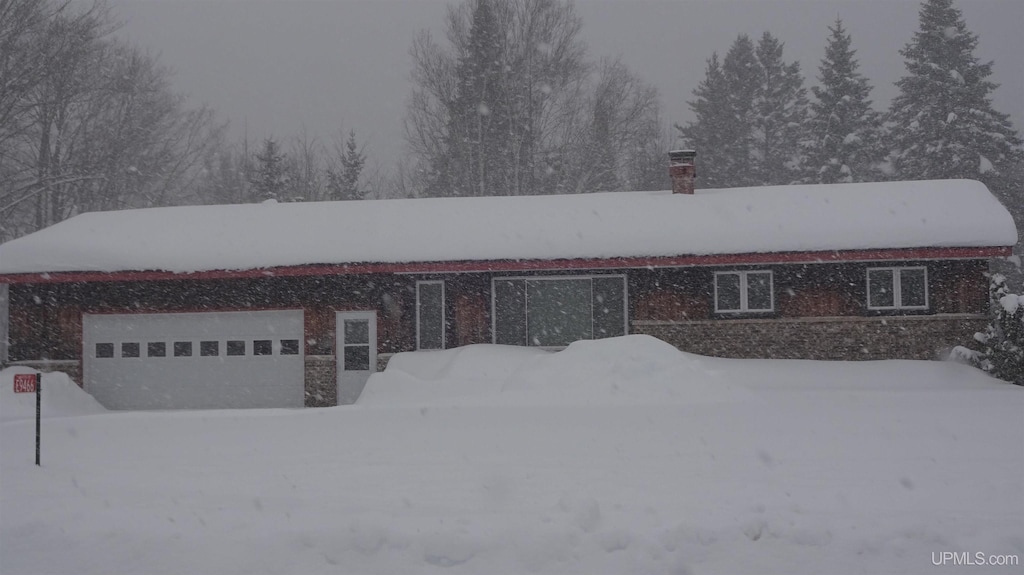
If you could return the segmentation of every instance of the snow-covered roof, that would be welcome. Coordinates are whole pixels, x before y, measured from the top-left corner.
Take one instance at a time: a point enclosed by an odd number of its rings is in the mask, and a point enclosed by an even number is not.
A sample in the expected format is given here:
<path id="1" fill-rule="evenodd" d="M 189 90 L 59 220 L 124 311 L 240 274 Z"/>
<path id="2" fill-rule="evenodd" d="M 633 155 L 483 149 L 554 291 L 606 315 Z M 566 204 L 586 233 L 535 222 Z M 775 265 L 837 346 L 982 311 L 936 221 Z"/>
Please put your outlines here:
<path id="1" fill-rule="evenodd" d="M 695 255 L 863 250 L 904 248 L 1013 246 L 1018 236 L 1011 216 L 982 183 L 966 180 L 949 180 L 828 185 L 784 186 L 717 190 L 684 195 L 658 191 L 545 196 L 419 199 L 171 207 L 83 214 L 0 246 L 0 274 L 74 272 L 243 270 L 314 264 L 387 263 L 620 258 Z"/>

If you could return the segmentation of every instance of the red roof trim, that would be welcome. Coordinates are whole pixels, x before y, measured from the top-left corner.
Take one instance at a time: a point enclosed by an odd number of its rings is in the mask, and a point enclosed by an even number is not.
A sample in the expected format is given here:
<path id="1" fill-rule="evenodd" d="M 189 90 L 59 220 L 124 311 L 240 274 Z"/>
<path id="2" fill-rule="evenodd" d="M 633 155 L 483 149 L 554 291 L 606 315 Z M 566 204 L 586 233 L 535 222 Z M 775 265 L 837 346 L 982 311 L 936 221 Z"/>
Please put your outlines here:
<path id="1" fill-rule="evenodd" d="M 498 260 L 406 263 L 371 263 L 287 266 L 272 268 L 237 270 L 216 270 L 182 273 L 162 271 L 68 272 L 0 274 L 0 282 L 10 284 L 178 280 L 237 279 L 247 278 L 406 273 L 425 273 L 496 272 L 679 267 L 766 264 L 802 264 L 898 260 L 977 259 L 1012 255 L 1012 247 L 992 247 L 970 248 L 947 247 L 943 248 L 922 248 L 730 254 L 645 257 L 527 260 Z"/>

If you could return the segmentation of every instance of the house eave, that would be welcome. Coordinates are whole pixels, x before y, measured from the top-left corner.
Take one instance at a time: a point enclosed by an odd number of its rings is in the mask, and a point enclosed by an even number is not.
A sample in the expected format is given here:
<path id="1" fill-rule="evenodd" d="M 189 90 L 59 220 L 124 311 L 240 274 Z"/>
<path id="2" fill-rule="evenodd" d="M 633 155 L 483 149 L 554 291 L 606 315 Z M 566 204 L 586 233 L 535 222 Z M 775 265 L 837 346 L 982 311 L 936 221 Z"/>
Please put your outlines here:
<path id="1" fill-rule="evenodd" d="M 1004 246 L 984 247 L 942 247 L 749 253 L 696 255 L 555 259 L 451 261 L 387 263 L 315 264 L 234 270 L 209 270 L 189 272 L 177 272 L 156 270 L 35 272 L 0 274 L 0 284 L 34 284 L 187 280 L 207 280 L 374 274 L 431 274 L 620 269 L 677 268 L 681 267 L 843 263 L 906 260 L 920 260 L 985 259 L 1012 255 L 1012 247 Z"/>

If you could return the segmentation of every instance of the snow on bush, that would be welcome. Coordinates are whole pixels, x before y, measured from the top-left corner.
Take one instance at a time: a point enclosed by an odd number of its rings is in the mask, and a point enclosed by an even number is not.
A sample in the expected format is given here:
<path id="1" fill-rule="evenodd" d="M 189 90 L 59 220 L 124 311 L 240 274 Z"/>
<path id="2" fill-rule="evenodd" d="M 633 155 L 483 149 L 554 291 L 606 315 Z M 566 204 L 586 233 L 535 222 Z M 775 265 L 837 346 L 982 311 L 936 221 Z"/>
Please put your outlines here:
<path id="1" fill-rule="evenodd" d="M 994 316 L 984 331 L 975 334 L 974 339 L 980 346 L 980 350 L 959 346 L 953 350 L 953 358 L 968 361 L 997 378 L 1019 385 L 1024 385 L 1024 305 L 1024 296 L 1010 292 L 1006 277 L 1001 274 L 991 274 L 990 295 Z"/>

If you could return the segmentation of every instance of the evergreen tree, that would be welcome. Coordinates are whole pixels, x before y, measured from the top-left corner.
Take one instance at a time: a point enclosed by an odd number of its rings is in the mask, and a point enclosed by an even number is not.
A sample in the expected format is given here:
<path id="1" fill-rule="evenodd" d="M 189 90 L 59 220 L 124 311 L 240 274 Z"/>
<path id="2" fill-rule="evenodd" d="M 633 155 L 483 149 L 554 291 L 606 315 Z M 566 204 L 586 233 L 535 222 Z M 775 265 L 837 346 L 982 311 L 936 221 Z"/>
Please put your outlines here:
<path id="1" fill-rule="evenodd" d="M 801 153 L 801 140 L 807 117 L 807 100 L 798 61 L 788 64 L 783 61 L 783 43 L 766 31 L 758 44 L 756 51 L 758 65 L 756 69 L 760 75 L 753 107 L 753 145 L 751 151 L 751 165 L 757 185 L 778 185 L 794 183 L 800 179 Z"/>
<path id="2" fill-rule="evenodd" d="M 287 174 L 288 170 L 286 158 L 280 150 L 278 143 L 271 137 L 264 140 L 263 147 L 255 156 L 256 163 L 255 169 L 250 176 L 250 182 L 252 186 L 252 194 L 257 200 L 261 201 L 270 199 L 283 200 L 285 195 L 288 179 Z"/>
<path id="3" fill-rule="evenodd" d="M 754 170 L 751 162 L 752 152 L 755 145 L 753 129 L 756 123 L 756 115 L 755 101 L 760 91 L 762 74 L 753 43 L 747 35 L 740 35 L 734 42 L 723 61 L 722 70 L 727 93 L 726 98 L 728 113 L 722 136 L 722 148 L 709 150 L 705 155 L 722 154 L 722 170 L 726 177 L 725 185 L 729 187 L 756 186 L 762 184 Z"/>
<path id="4" fill-rule="evenodd" d="M 1000 274 L 991 274 L 990 294 L 994 315 L 991 323 L 984 331 L 975 334 L 975 341 L 981 346 L 981 350 L 974 350 L 963 347 L 954 348 L 954 356 L 969 360 L 981 369 L 1000 379 L 1019 385 L 1024 385 L 1024 296 L 1012 293 L 1004 276 Z"/>
<path id="5" fill-rule="evenodd" d="M 841 20 L 837 19 L 829 37 L 825 55 L 820 64 L 818 80 L 822 84 L 811 88 L 814 98 L 810 105 L 811 117 L 808 124 L 807 181 L 815 183 L 830 183 L 876 181 L 883 178 L 879 166 L 885 159 L 886 153 L 881 141 L 881 115 L 873 109 L 869 95 L 872 89 L 867 79 L 860 74 L 851 38 L 844 28 Z"/>
<path id="6" fill-rule="evenodd" d="M 350 131 L 349 136 L 345 144 L 345 150 L 340 156 L 341 168 L 340 172 L 328 169 L 328 191 L 332 200 L 350 200 L 363 199 L 365 192 L 359 186 L 360 177 L 365 163 L 365 155 L 359 149 L 356 142 L 354 131 Z"/>
<path id="7" fill-rule="evenodd" d="M 990 95 L 997 85 L 990 80 L 993 62 L 981 63 L 973 53 L 979 39 L 968 30 L 960 10 L 954 7 L 951 0 L 924 0 L 919 15 L 919 29 L 901 52 L 908 73 L 897 82 L 899 92 L 892 103 L 889 115 L 891 138 L 895 145 L 894 166 L 897 177 L 904 179 L 933 179 L 968 178 L 981 180 L 998 194 L 1007 189 L 1006 174 L 1012 166 L 1024 161 L 1020 138 L 1006 115 L 993 110 Z"/>
<path id="8" fill-rule="evenodd" d="M 694 149 L 706 156 L 700 162 L 695 181 L 697 187 L 703 189 L 729 187 L 732 183 L 724 151 L 728 140 L 727 135 L 734 127 L 735 122 L 729 104 L 729 89 L 718 59 L 717 53 L 713 53 L 706 66 L 705 78 L 694 91 L 695 99 L 687 103 L 697 119 L 685 126 L 676 125 L 679 135 L 686 141 L 686 147 Z"/>
<path id="9" fill-rule="evenodd" d="M 592 178 L 589 188 L 595 192 L 621 191 L 621 185 L 617 176 L 618 161 L 613 134 L 613 117 L 610 103 L 599 96 L 594 108 L 591 145 L 593 162 L 590 167 Z"/>
<path id="10" fill-rule="evenodd" d="M 508 116 L 502 96 L 504 64 L 502 49 L 502 35 L 490 0 L 476 0 L 473 12 L 465 54 L 460 57 L 456 71 L 458 82 L 458 95 L 454 103 L 450 124 L 448 144 L 452 163 L 448 168 L 451 172 L 446 178 L 454 195 L 480 196 L 493 194 L 503 189 L 504 170 L 502 165 L 509 148 Z"/>

